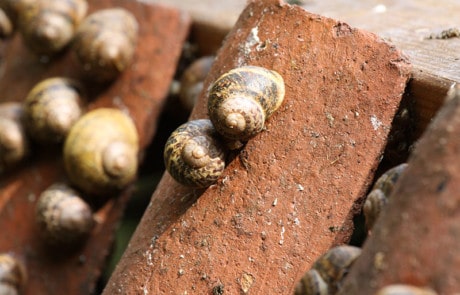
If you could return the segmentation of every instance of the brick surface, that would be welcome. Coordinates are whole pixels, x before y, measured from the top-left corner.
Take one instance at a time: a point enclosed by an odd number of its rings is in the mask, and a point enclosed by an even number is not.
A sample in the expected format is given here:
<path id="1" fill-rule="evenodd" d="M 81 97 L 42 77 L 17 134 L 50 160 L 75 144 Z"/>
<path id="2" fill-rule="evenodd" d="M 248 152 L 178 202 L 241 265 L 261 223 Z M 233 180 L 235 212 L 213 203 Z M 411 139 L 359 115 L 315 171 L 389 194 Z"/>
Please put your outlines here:
<path id="1" fill-rule="evenodd" d="M 399 104 L 409 73 L 408 63 L 396 49 L 372 34 L 351 28 L 347 24 L 309 13 L 300 8 L 272 1 L 252 1 L 243 12 L 234 28 L 227 37 L 205 82 L 204 92 L 192 114 L 192 118 L 206 118 L 206 88 L 221 74 L 239 65 L 257 65 L 276 70 L 284 77 L 286 85 L 286 98 L 281 107 L 267 122 L 266 130 L 249 141 L 239 153 L 235 154 L 218 183 L 203 191 L 186 188 L 176 183 L 166 172 L 154 193 L 150 204 L 123 257 L 103 294 L 191 294 L 240 294 L 291 294 L 297 280 L 316 258 L 330 247 L 348 240 L 352 230 L 351 217 L 358 209 L 354 204 L 366 191 L 384 147 L 393 116 Z"/>
<path id="2" fill-rule="evenodd" d="M 389 284 L 402 283 L 431 288 L 439 294 L 456 294 L 460 289 L 460 250 L 458 246 L 460 239 L 460 217 L 458 213 L 460 201 L 460 161 L 458 154 L 460 147 L 460 87 L 457 86 L 455 97 L 444 105 L 418 143 L 408 162 L 409 166 L 398 182 L 391 196 L 390 201 L 373 229 L 372 235 L 365 243 L 361 257 L 357 260 L 345 283 L 341 294 L 373 294 L 377 289 Z"/>
<path id="3" fill-rule="evenodd" d="M 102 204 L 95 204 L 97 225 L 90 238 L 84 247 L 75 252 L 67 252 L 63 249 L 48 249 L 41 243 L 34 220 L 35 202 L 41 191 L 54 182 L 66 179 L 61 160 L 60 150 L 50 147 L 36 148 L 33 151 L 32 159 L 15 171 L 0 177 L 0 252 L 10 252 L 19 257 L 27 266 L 29 281 L 24 294 L 89 294 L 93 291 L 102 269 L 110 252 L 114 233 L 132 189 L 128 189 L 119 195 Z M 139 134 L 142 151 L 151 140 L 155 131 L 157 120 L 168 91 L 190 24 L 188 16 L 175 10 L 155 5 L 148 5 L 135 1 L 107 0 L 91 2 L 91 10 L 112 6 L 122 6 L 132 11 L 140 23 L 140 34 L 135 59 L 130 69 L 112 84 L 102 87 L 87 83 L 90 109 L 100 107 L 113 107 L 122 109 L 134 119 Z M 21 38 L 17 36 L 2 47 L 2 70 L 0 74 L 0 101 L 22 101 L 33 85 L 44 78 L 59 75 L 81 79 L 68 51 L 45 64 L 23 47 Z"/>

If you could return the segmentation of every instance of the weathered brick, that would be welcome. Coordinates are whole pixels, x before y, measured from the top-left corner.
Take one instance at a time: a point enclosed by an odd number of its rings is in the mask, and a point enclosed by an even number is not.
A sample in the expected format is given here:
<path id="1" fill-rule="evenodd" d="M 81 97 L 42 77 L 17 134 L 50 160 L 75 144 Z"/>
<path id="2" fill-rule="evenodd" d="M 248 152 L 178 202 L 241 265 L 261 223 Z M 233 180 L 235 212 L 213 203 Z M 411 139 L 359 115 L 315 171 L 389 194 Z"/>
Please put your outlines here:
<path id="1" fill-rule="evenodd" d="M 284 78 L 286 86 L 286 98 L 281 107 L 267 122 L 266 130 L 249 141 L 242 151 L 229 164 L 220 181 L 204 191 L 189 189 L 178 184 L 166 173 L 158 186 L 129 246 L 103 294 L 132 294 L 141 291 L 151 294 L 211 294 L 212 290 L 224 289 L 225 294 L 253 293 L 258 294 L 290 294 L 297 280 L 316 258 L 330 247 L 348 240 L 352 231 L 352 216 L 357 210 L 355 203 L 365 193 L 384 148 L 393 117 L 397 109 L 409 75 L 409 65 L 397 50 L 373 34 L 352 28 L 341 22 L 309 13 L 301 8 L 272 1 L 251 1 L 224 43 L 206 80 L 203 92 L 191 118 L 206 118 L 206 89 L 218 76 L 231 69 L 243 65 L 259 65 L 278 71 Z"/>
<path id="2" fill-rule="evenodd" d="M 124 210 L 125 205 L 132 193 L 132 188 L 128 189 L 100 206 L 96 212 L 97 226 L 84 247 L 75 252 L 67 252 L 63 248 L 51 250 L 45 248 L 38 234 L 34 219 L 35 201 L 43 190 L 56 181 L 65 181 L 65 173 L 62 166 L 60 150 L 48 147 L 33 149 L 33 158 L 15 171 L 1 176 L 0 191 L 0 252 L 10 252 L 24 261 L 28 271 L 28 282 L 24 294 L 89 294 L 93 291 L 110 252 L 115 230 Z M 89 108 L 106 107 L 121 108 L 132 117 L 138 130 L 142 149 L 151 141 L 162 106 L 167 96 L 179 57 L 190 26 L 190 20 L 188 16 L 176 10 L 156 5 L 150 5 L 135 1 L 111 0 L 90 2 L 91 11 L 105 7 L 118 6 L 125 7 L 132 11 L 140 23 L 140 34 L 135 59 L 130 69 L 109 86 L 95 87 L 92 83 L 87 83 L 90 100 Z M 0 80 L 0 101 L 22 101 L 30 89 L 39 81 L 47 77 L 59 75 L 80 79 L 69 51 L 47 63 L 42 63 L 25 48 L 17 35 L 2 48 L 2 68 Z"/>

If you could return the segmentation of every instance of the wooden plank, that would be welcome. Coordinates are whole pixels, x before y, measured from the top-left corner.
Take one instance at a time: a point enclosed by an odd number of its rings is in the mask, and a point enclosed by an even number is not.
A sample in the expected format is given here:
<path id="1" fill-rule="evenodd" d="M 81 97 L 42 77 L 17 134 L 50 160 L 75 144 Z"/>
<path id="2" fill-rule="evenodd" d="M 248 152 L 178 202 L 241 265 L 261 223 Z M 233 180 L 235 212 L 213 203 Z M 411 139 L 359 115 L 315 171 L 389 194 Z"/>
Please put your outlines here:
<path id="1" fill-rule="evenodd" d="M 392 120 L 404 91 L 411 70 L 399 52 L 371 33 L 352 29 L 331 19 L 310 14 L 298 7 L 292 8 L 275 0 L 252 1 L 242 14 L 220 50 L 206 80 L 199 100 L 192 113 L 191 119 L 207 117 L 207 88 L 222 74 L 236 67 L 250 64 L 277 70 L 285 80 L 286 96 L 281 106 L 267 122 L 265 130 L 249 141 L 242 150 L 235 152 L 219 181 L 205 190 L 183 187 L 166 172 L 153 195 L 151 201 L 124 254 L 106 287 L 103 294 L 223 294 L 291 294 L 298 278 L 316 258 L 333 245 L 347 242 L 353 229 L 352 218 L 359 208 L 355 203 L 366 191 L 384 148 Z M 337 49 L 330 53 L 329 48 Z"/>
<path id="2" fill-rule="evenodd" d="M 60 148 L 41 147 L 33 150 L 32 159 L 15 171 L 3 176 L 0 181 L 0 252 L 10 252 L 24 261 L 28 274 L 28 281 L 24 294 L 88 294 L 92 293 L 110 251 L 116 227 L 134 187 L 129 187 L 118 195 L 104 203 L 92 202 L 96 210 L 95 217 L 97 224 L 89 239 L 82 248 L 71 252 L 61 249 L 49 249 L 41 242 L 34 219 L 35 203 L 40 193 L 52 183 L 65 180 L 65 174 L 61 160 Z M 91 11 L 103 8 L 117 6 L 125 7 L 133 12 L 140 24 L 139 41 L 132 67 L 108 87 L 96 87 L 92 84 L 86 83 L 90 101 L 88 108 L 109 107 L 119 108 L 130 115 L 134 121 L 140 137 L 141 155 L 155 133 L 156 125 L 181 53 L 182 47 L 189 31 L 190 21 L 189 16 L 174 9 L 134 1 L 116 0 L 92 1 L 90 7 Z M 2 52 L 2 70 L 0 74 L 0 101 L 22 101 L 27 93 L 39 80 L 57 75 L 80 78 L 76 70 L 70 52 L 44 63 L 31 54 L 23 45 L 19 35 L 7 42 Z"/>

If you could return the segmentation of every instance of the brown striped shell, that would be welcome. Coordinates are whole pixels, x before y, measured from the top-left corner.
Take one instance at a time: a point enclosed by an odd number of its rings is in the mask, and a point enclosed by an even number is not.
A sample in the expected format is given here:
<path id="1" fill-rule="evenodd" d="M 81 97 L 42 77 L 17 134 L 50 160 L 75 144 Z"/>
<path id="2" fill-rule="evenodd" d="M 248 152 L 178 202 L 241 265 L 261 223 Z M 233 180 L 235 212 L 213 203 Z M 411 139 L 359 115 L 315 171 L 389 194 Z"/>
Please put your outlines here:
<path id="1" fill-rule="evenodd" d="M 27 275 L 26 270 L 23 264 L 16 258 L 11 255 L 12 254 L 2 253 L 0 256 L 0 294 L 5 295 L 20 295 L 25 286 L 27 279 Z"/>
<path id="2" fill-rule="evenodd" d="M 92 209 L 80 196 L 78 192 L 63 183 L 56 183 L 51 186 L 41 193 L 36 205 L 36 221 L 47 244 L 68 244 L 79 243 L 85 240 L 93 228 L 95 223 L 93 217 Z"/>
<path id="3" fill-rule="evenodd" d="M 223 147 L 219 140 L 218 135 L 210 121 L 206 119 L 195 120 L 190 121 L 178 127 L 170 136 L 165 144 L 164 155 L 165 167 L 174 179 L 184 185 L 195 187 L 207 187 L 216 182 L 223 171 L 225 167 L 225 152 Z"/>
<path id="4" fill-rule="evenodd" d="M 381 212 L 387 203 L 388 199 L 392 192 L 399 178 L 407 167 L 407 163 L 403 163 L 390 169 L 380 176 L 377 180 L 369 193 L 363 206 L 363 212 L 365 217 L 367 229 L 369 230 L 372 228 Z"/>
<path id="5" fill-rule="evenodd" d="M 29 142 L 21 119 L 23 115 L 23 107 L 21 103 L 16 102 L 0 103 L 0 174 L 4 171 L 9 169 L 15 166 L 25 159 L 29 153 Z"/>
<path id="6" fill-rule="evenodd" d="M 42 143 L 57 143 L 62 142 L 67 135 L 70 129 L 83 113 L 83 101 L 81 95 L 81 88 L 77 81 L 65 78 L 57 77 L 43 80 L 33 87 L 27 96 L 24 103 L 24 119 L 25 125 L 31 137 Z"/>
<path id="7" fill-rule="evenodd" d="M 217 131 L 226 138 L 233 140 L 246 141 L 264 129 L 266 119 L 270 117 L 279 107 L 284 99 L 285 89 L 283 78 L 277 72 L 260 67 L 252 66 L 245 66 L 231 70 L 216 80 L 210 89 L 208 103 L 208 110 L 209 116 Z"/>
<path id="8" fill-rule="evenodd" d="M 86 0 L 42 0 L 36 2 L 34 6 L 25 13 L 19 13 L 19 25 L 25 44 L 34 52 L 40 55 L 52 55 L 60 51 L 70 43 L 74 36 L 76 30 L 87 11 L 88 5 Z"/>
<path id="9" fill-rule="evenodd" d="M 352 265 L 361 253 L 361 249 L 357 247 L 346 245 L 342 245 L 331 249 L 317 259 L 310 270 L 303 276 L 296 287 L 295 295 L 319 295 L 336 294 L 344 278 L 348 273 Z"/>
<path id="10" fill-rule="evenodd" d="M 214 61 L 215 57 L 213 56 L 204 56 L 197 59 L 185 69 L 180 81 L 180 87 L 179 98 L 181 103 L 187 111 L 191 111 L 193 108 L 203 88 L 203 83 Z"/>
<path id="11" fill-rule="evenodd" d="M 66 171 L 71 183 L 87 194 L 100 196 L 109 195 L 123 188 L 134 179 L 137 171 L 139 143 L 137 130 L 131 118 L 118 109 L 100 108 L 91 111 L 82 116 L 71 129 L 65 141 L 63 154 Z"/>
<path id="12" fill-rule="evenodd" d="M 413 286 L 409 285 L 401 284 L 395 284 L 393 285 L 389 285 L 382 288 L 374 294 L 377 295 L 437 295 L 437 293 L 431 289 Z"/>
<path id="13" fill-rule="evenodd" d="M 83 72 L 88 78 L 96 80 L 100 82 L 106 82 L 114 79 L 130 65 L 134 56 L 138 35 L 138 24 L 136 18 L 127 10 L 120 8 L 111 8 L 97 11 L 84 19 L 77 32 L 73 44 L 72 48 L 78 61 L 82 66 Z"/>

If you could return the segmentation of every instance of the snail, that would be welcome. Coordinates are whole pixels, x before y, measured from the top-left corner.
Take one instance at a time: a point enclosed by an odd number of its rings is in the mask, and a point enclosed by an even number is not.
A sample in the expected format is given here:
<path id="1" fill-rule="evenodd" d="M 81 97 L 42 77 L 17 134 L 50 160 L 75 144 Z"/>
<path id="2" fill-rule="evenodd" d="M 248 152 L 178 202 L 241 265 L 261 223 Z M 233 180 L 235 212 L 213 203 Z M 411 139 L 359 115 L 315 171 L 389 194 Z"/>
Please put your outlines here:
<path id="1" fill-rule="evenodd" d="M 62 142 L 67 135 L 72 125 L 76 122 L 83 112 L 83 104 L 81 87 L 77 81 L 65 78 L 57 77 L 43 80 L 33 87 L 27 96 L 24 103 L 24 119 L 25 125 L 31 137 L 42 143 L 57 143 Z"/>
<path id="2" fill-rule="evenodd" d="M 29 142 L 21 119 L 23 111 L 22 104 L 17 102 L 0 103 L 0 173 L 15 166 L 25 159 L 29 152 Z"/>
<path id="3" fill-rule="evenodd" d="M 72 48 L 77 61 L 81 64 L 84 74 L 91 79 L 101 82 L 106 82 L 114 79 L 129 66 L 133 58 L 136 47 L 138 31 L 138 24 L 134 16 L 126 10 L 121 8 L 113 8 L 100 10 L 90 15 L 84 19 L 75 36 Z"/>
<path id="4" fill-rule="evenodd" d="M 139 142 L 137 130 L 131 118 L 118 109 L 100 108 L 91 111 L 82 116 L 72 127 L 64 143 L 63 158 L 68 177 L 75 186 L 84 192 L 91 195 L 102 196 L 112 193 L 123 188 L 133 180 L 137 171 Z"/>
<path id="5" fill-rule="evenodd" d="M 225 151 L 219 140 L 218 135 L 211 122 L 207 119 L 199 119 L 190 121 L 178 127 L 170 136 L 165 144 L 164 155 L 165 166 L 167 170 L 175 180 L 187 186 L 198 187 L 202 188 L 207 187 L 216 182 L 219 177 L 222 173 L 225 167 Z"/>
<path id="6" fill-rule="evenodd" d="M 6 38 L 10 37 L 13 33 L 14 28 L 13 25 L 12 21 L 5 11 L 5 10 L 0 8 L 0 38 Z"/>
<path id="7" fill-rule="evenodd" d="M 382 288 L 374 294 L 377 295 L 437 295 L 437 293 L 431 289 L 412 286 L 411 285 L 397 284 L 393 284 L 395 285 L 390 285 Z"/>
<path id="8" fill-rule="evenodd" d="M 309 295 L 318 294 L 322 295 L 331 294 L 335 294 L 338 290 L 341 283 L 352 265 L 361 253 L 361 249 L 357 247 L 346 245 L 342 245 L 331 249 L 317 259 L 310 270 L 301 278 L 295 289 L 295 295 Z"/>
<path id="9" fill-rule="evenodd" d="M 271 116 L 279 107 L 284 99 L 285 89 L 283 78 L 277 72 L 260 67 L 252 66 L 245 66 L 231 70 L 216 80 L 210 89 L 208 103 L 208 111 L 210 119 L 219 133 L 226 138 L 233 140 L 246 141 L 264 129 L 265 120 Z"/>
<path id="10" fill-rule="evenodd" d="M 40 55 L 52 55 L 60 51 L 66 47 L 74 37 L 76 29 L 86 14 L 88 6 L 86 0 L 40 0 L 26 13 L 19 13 L 19 27 L 25 43 L 32 51 Z"/>
<path id="11" fill-rule="evenodd" d="M 23 264 L 16 258 L 11 255 L 12 254 L 2 253 L 0 256 L 0 294 L 5 295 L 17 295 L 21 293 L 25 286 L 27 280 L 27 276 L 25 268 Z"/>
<path id="12" fill-rule="evenodd" d="M 367 197 L 363 207 L 363 212 L 365 217 L 367 229 L 369 230 L 372 228 L 379 215 L 381 211 L 388 201 L 388 197 L 390 196 L 397 181 L 408 165 L 405 163 L 403 163 L 390 169 L 380 176 L 375 183 Z"/>
<path id="13" fill-rule="evenodd" d="M 192 63 L 185 70 L 182 76 L 180 81 L 180 85 L 179 98 L 181 103 L 188 111 L 192 110 L 197 100 L 199 95 L 203 88 L 203 82 L 209 71 L 214 61 L 215 57 L 213 56 L 205 56 L 200 58 L 199 58 Z"/>
<path id="14" fill-rule="evenodd" d="M 88 204 L 80 197 L 78 192 L 63 183 L 55 183 L 41 193 L 36 205 L 35 216 L 41 233 L 48 244 L 71 244 L 81 242 L 90 234 L 94 226 L 94 222 L 92 210 Z"/>

